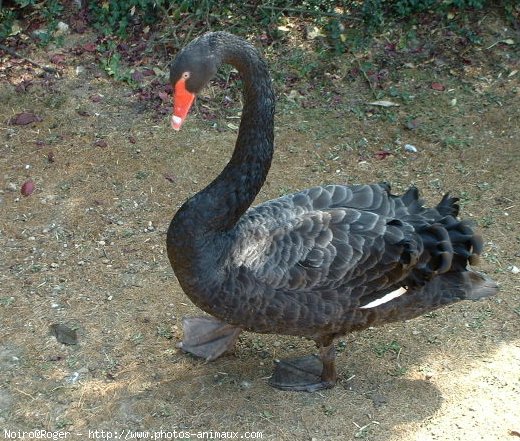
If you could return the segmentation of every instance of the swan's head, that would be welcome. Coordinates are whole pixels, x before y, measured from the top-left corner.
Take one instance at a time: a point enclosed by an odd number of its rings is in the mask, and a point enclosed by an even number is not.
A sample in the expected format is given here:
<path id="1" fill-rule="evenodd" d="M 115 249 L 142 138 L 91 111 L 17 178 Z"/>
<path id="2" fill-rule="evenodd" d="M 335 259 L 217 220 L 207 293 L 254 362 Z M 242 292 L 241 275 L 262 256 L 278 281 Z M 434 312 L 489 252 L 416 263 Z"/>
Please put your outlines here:
<path id="1" fill-rule="evenodd" d="M 170 66 L 170 80 L 173 90 L 173 114 L 171 120 L 172 129 L 179 130 L 187 115 L 193 103 L 196 96 L 207 84 L 216 73 L 218 66 L 214 53 L 211 47 L 211 43 L 206 35 L 193 41 L 179 53 Z"/>

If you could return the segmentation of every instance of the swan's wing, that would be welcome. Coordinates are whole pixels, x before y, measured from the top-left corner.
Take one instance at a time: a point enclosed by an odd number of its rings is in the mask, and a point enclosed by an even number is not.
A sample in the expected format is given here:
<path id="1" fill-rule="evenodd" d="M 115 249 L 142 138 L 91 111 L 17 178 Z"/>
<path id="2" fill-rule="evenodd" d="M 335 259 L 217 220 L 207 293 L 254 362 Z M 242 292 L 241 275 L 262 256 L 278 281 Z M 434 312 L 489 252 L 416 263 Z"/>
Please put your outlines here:
<path id="1" fill-rule="evenodd" d="M 342 286 L 356 287 L 362 284 L 375 283 L 382 288 L 392 285 L 400 275 L 395 271 L 398 266 L 404 267 L 413 260 L 410 256 L 410 246 L 406 244 L 406 236 L 412 232 L 412 227 L 394 219 L 396 204 L 389 195 L 386 188 L 380 185 L 347 187 L 339 186 L 316 187 L 262 204 L 248 211 L 237 227 L 238 240 L 232 254 L 233 265 L 245 268 L 257 282 L 278 290 L 306 290 L 333 289 Z"/>

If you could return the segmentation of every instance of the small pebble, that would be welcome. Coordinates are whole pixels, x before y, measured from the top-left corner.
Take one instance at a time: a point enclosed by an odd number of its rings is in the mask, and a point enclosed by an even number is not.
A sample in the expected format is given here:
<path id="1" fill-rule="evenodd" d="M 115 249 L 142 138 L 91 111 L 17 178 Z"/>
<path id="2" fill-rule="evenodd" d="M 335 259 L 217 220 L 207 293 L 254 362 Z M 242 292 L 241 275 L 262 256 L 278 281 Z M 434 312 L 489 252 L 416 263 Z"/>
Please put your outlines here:
<path id="1" fill-rule="evenodd" d="M 409 144 L 405 144 L 404 148 L 406 152 L 415 153 L 417 153 L 418 149 L 413 145 Z"/>
<path id="2" fill-rule="evenodd" d="M 68 345 L 74 345 L 78 343 L 77 331 L 65 325 L 59 324 L 53 324 L 49 327 L 51 335 L 55 336 L 58 342 Z"/>
<path id="3" fill-rule="evenodd" d="M 520 269 L 516 266 L 512 265 L 510 269 L 511 273 L 515 274 L 519 274 L 520 273 Z"/>
<path id="4" fill-rule="evenodd" d="M 72 373 L 70 376 L 66 378 L 66 382 L 70 384 L 74 384 L 79 380 L 80 376 L 81 375 L 77 372 Z"/>
<path id="5" fill-rule="evenodd" d="M 55 36 L 64 35 L 69 33 L 69 26 L 68 24 L 61 21 L 57 23 L 56 30 L 54 33 Z"/>
<path id="6" fill-rule="evenodd" d="M 251 388 L 252 384 L 252 383 L 246 380 L 245 380 L 240 383 L 240 387 L 243 389 L 247 389 Z"/>

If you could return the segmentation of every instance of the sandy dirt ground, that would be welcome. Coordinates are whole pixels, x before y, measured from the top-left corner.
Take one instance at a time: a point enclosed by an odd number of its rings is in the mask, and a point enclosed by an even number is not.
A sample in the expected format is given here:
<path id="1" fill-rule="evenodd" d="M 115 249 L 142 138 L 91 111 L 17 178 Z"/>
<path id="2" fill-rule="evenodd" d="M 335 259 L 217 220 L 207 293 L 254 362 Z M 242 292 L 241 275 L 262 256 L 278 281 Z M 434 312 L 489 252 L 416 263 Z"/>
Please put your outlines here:
<path id="1" fill-rule="evenodd" d="M 200 439 L 199 433 L 236 432 L 237 439 L 340 441 L 350 438 L 378 441 L 475 440 L 520 440 L 520 124 L 518 43 L 489 45 L 510 35 L 502 24 L 480 47 L 469 53 L 471 64 L 430 63 L 402 65 L 392 80 L 398 93 L 390 99 L 401 105 L 392 109 L 366 105 L 375 99 L 363 76 L 349 77 L 352 60 L 338 58 L 334 77 L 307 97 L 302 94 L 305 87 L 279 90 L 274 164 L 258 202 L 316 184 L 389 181 L 396 193 L 415 183 L 430 204 L 448 190 L 462 198 L 462 215 L 473 219 L 486 239 L 480 269 L 500 282 L 500 294 L 480 302 L 457 304 L 417 319 L 351 334 L 337 342 L 340 380 L 336 388 L 316 393 L 290 393 L 272 389 L 267 383 L 275 359 L 314 351 L 313 343 L 295 338 L 245 333 L 240 337 L 235 353 L 208 364 L 175 349 L 182 336 L 181 317 L 199 314 L 178 285 L 165 253 L 165 232 L 179 204 L 211 181 L 223 168 L 232 151 L 241 102 L 211 122 L 203 118 L 207 106 L 219 107 L 217 87 L 209 88 L 180 133 L 170 131 L 167 115 L 142 103 L 132 88 L 105 75 L 87 52 L 60 64 L 60 76 L 41 75 L 39 70 L 6 54 L 2 58 L 0 97 L 0 331 L 0 438 L 36 429 L 69 434 L 69 439 L 173 439 Z M 12 120 L 21 112 L 32 112 L 38 120 L 22 126 Z M 30 57 L 48 64 L 49 53 L 35 48 Z M 30 178 L 36 185 L 31 195 L 23 196 L 19 189 Z M 405 151 L 405 143 L 417 147 L 416 153 Z"/>

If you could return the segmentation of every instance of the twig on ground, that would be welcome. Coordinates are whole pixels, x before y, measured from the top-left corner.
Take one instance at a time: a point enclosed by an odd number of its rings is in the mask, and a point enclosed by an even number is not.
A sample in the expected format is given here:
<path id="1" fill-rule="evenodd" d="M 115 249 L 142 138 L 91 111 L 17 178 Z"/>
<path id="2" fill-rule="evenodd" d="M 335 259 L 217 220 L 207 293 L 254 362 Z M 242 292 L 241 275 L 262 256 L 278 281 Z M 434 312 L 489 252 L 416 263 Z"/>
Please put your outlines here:
<path id="1" fill-rule="evenodd" d="M 242 5 L 250 8 L 279 11 L 282 12 L 298 13 L 303 15 L 322 16 L 331 17 L 340 19 L 358 21 L 362 21 L 362 19 L 360 18 L 338 13 L 307 9 L 294 8 L 286 7 L 280 7 L 265 5 L 250 5 L 246 4 Z"/>
<path id="2" fill-rule="evenodd" d="M 0 44 L 0 49 L 13 56 L 20 59 L 24 60 L 37 67 L 40 68 L 46 72 L 53 74 L 57 74 L 59 72 L 55 69 L 47 66 L 44 66 L 20 54 L 14 50 L 2 44 Z"/>

